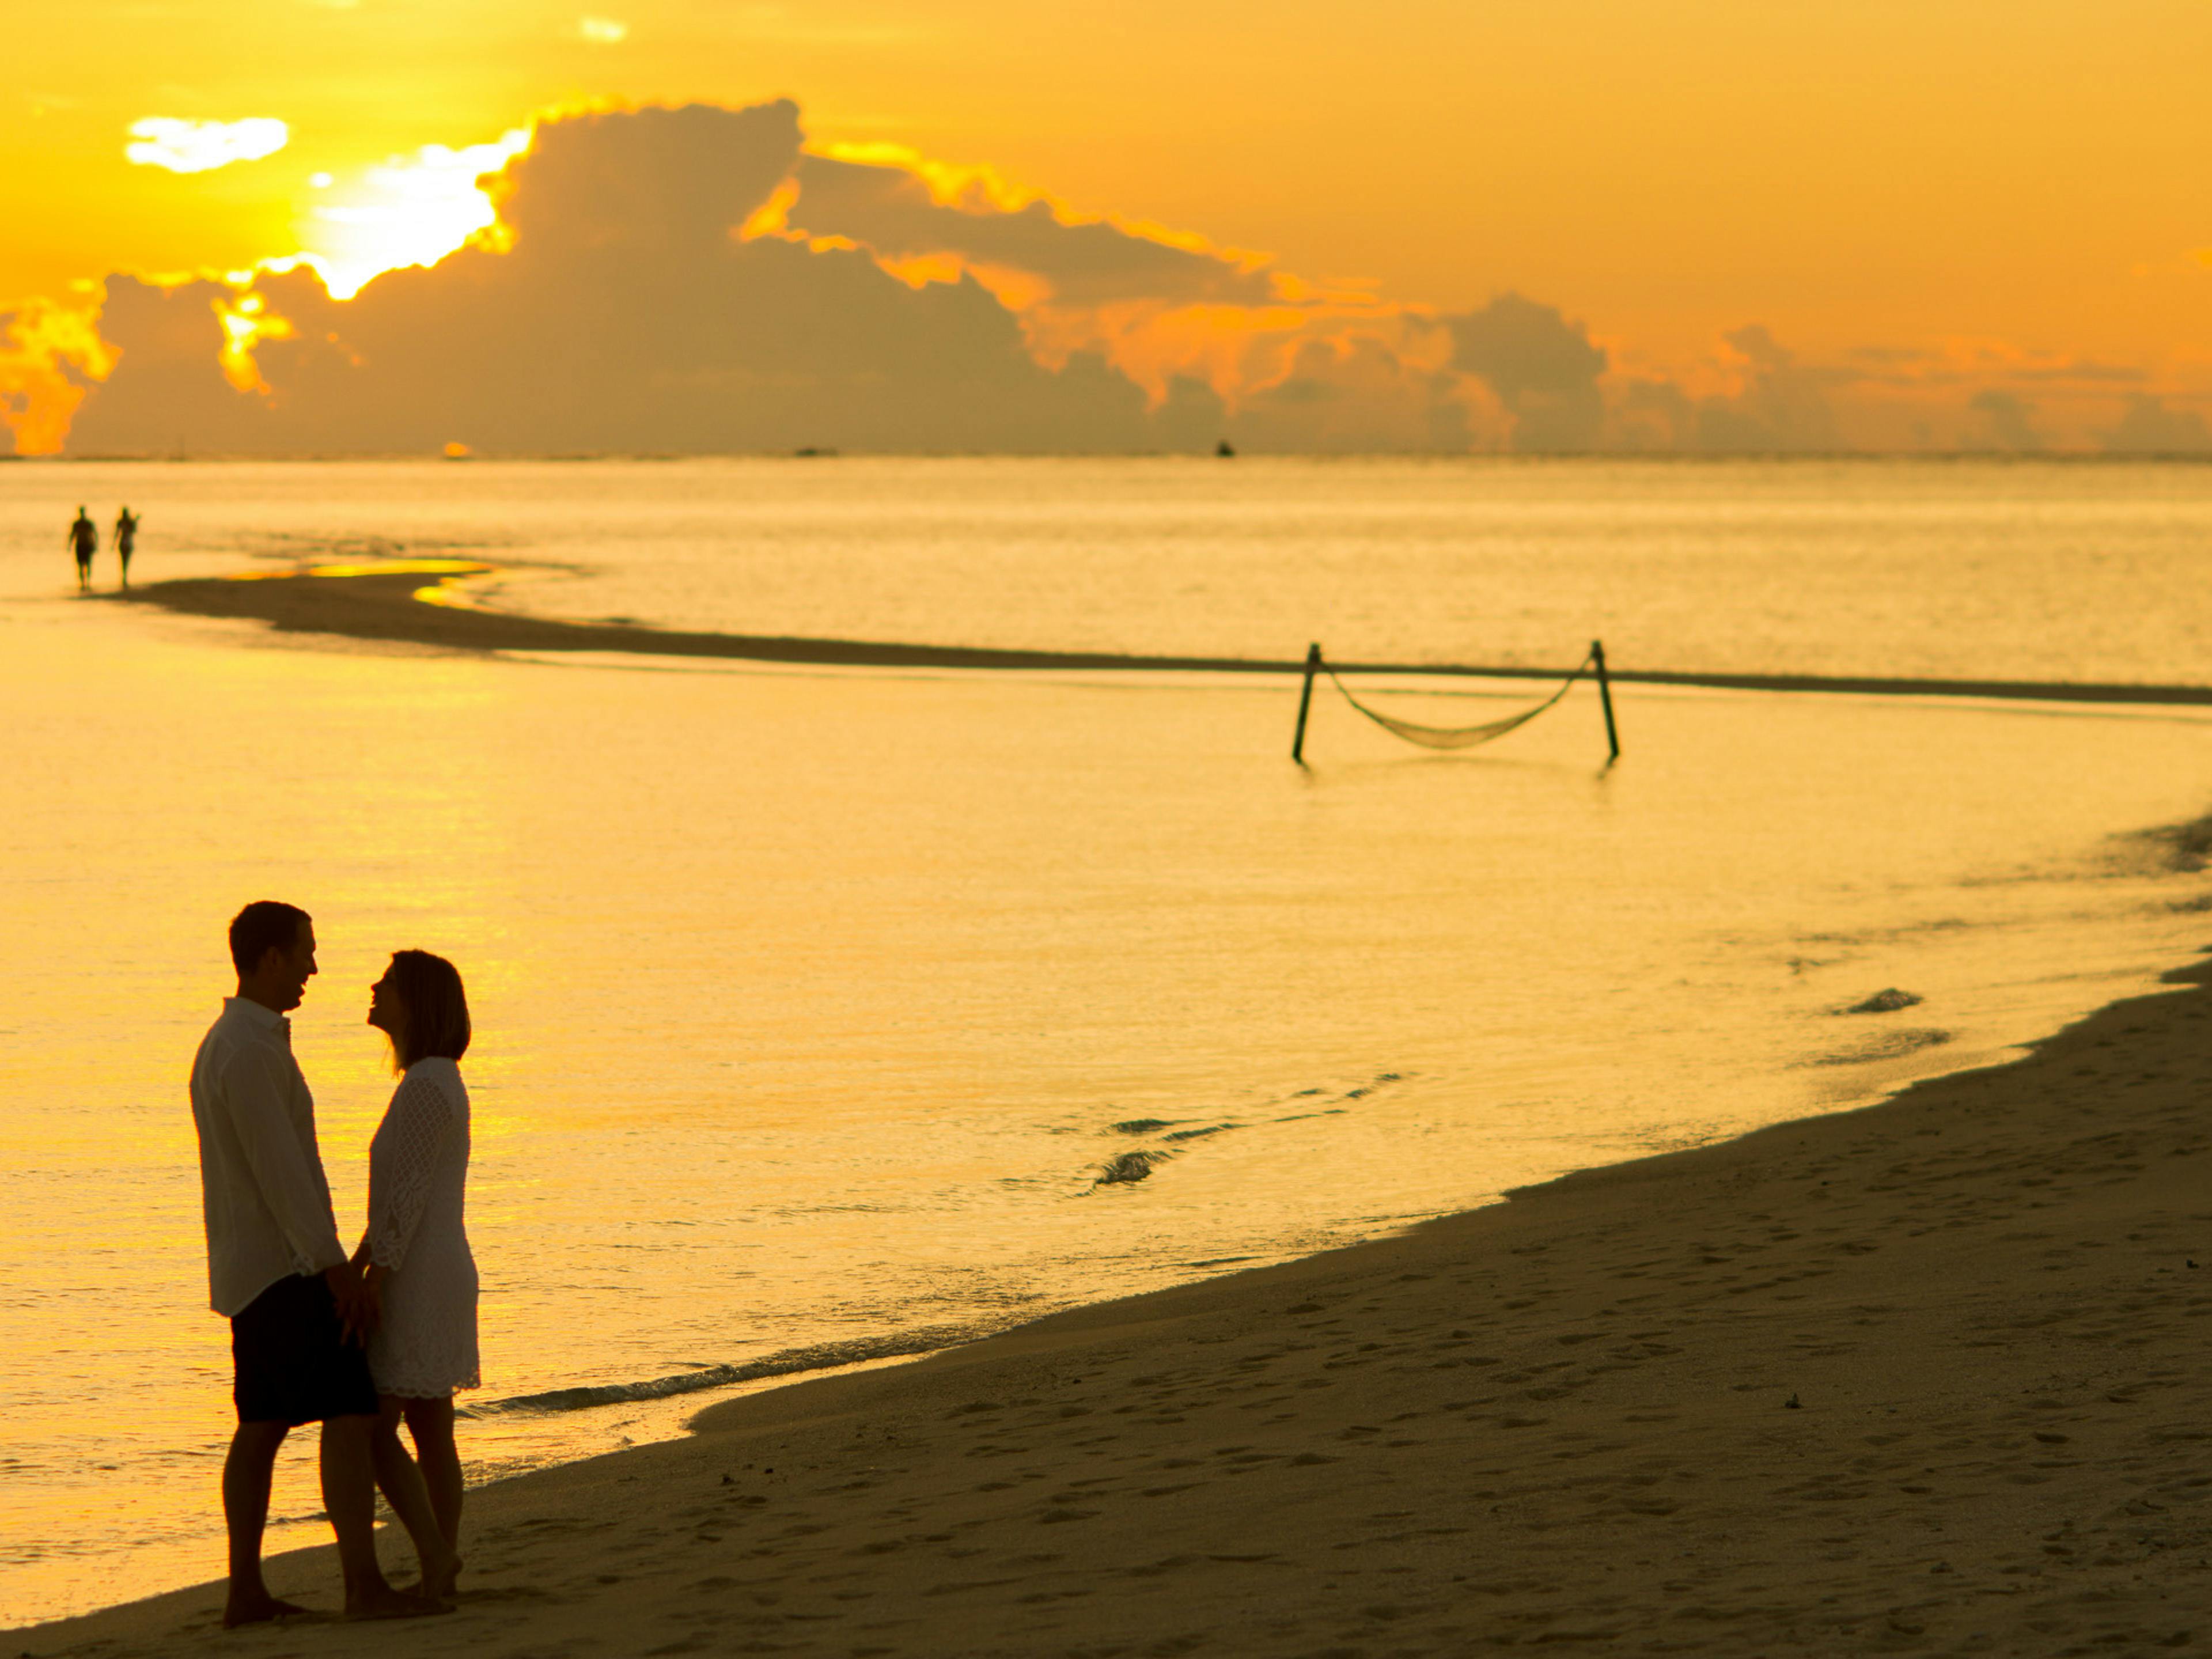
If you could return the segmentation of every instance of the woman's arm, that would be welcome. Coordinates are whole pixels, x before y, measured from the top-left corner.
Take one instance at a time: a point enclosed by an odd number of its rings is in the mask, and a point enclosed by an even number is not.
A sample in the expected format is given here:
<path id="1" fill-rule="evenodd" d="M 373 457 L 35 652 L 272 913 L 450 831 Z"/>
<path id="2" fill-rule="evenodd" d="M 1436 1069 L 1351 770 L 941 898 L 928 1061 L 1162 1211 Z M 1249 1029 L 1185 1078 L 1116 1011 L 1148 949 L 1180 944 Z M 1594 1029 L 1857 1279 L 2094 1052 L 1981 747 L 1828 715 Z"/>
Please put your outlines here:
<path id="1" fill-rule="evenodd" d="M 443 1090 L 426 1077 L 401 1082 L 372 1146 L 368 1232 L 364 1241 L 372 1274 L 400 1267 L 426 1207 L 440 1149 L 452 1120 L 452 1107 Z"/>

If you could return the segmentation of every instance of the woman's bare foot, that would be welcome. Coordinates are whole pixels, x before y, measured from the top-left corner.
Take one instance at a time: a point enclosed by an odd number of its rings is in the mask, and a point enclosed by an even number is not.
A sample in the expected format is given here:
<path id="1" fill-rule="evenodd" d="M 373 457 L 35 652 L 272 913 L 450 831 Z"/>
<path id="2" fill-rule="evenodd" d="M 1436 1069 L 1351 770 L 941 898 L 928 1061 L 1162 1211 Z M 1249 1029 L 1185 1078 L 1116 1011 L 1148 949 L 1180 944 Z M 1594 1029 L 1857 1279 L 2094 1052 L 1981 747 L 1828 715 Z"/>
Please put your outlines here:
<path id="1" fill-rule="evenodd" d="M 264 1590 L 242 1595 L 234 1592 L 227 1601 L 222 1622 L 224 1628 L 229 1628 L 310 1613 L 310 1609 L 274 1596 Z"/>
<path id="2" fill-rule="evenodd" d="M 434 1563 L 428 1566 L 421 1578 L 400 1587 L 403 1593 L 442 1602 L 450 1602 L 456 1596 L 458 1578 L 465 1563 L 458 1555 L 453 1555 L 442 1568 Z"/>
<path id="3" fill-rule="evenodd" d="M 358 1597 L 348 1596 L 344 1617 L 349 1622 L 412 1618 L 449 1613 L 453 1608 L 438 1601 L 398 1590 L 386 1583 Z"/>

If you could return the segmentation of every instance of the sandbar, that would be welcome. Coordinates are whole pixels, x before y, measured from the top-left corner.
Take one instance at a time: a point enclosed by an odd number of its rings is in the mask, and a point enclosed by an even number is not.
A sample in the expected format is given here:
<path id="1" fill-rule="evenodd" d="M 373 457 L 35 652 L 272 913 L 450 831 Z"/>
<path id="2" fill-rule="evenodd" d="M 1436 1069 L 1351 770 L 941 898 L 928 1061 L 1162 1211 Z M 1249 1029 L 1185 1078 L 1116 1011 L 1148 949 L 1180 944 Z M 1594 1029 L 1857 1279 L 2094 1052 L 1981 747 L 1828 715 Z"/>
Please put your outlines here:
<path id="1" fill-rule="evenodd" d="M 199 616 L 257 620 L 282 633 L 332 635 L 465 651 L 586 652 L 727 659 L 785 664 L 916 669 L 1131 671 L 1297 675 L 1304 659 L 1060 651 L 672 630 L 632 623 L 539 618 L 454 601 L 453 583 L 492 567 L 437 560 L 441 571 L 379 570 L 373 566 L 155 582 L 104 597 Z M 1615 666 L 1608 670 L 1613 682 L 1772 692 L 1963 697 L 2112 704 L 2212 705 L 2212 686 L 1701 672 Z M 1570 667 L 1332 661 L 1338 672 L 1542 680 L 1565 678 Z"/>

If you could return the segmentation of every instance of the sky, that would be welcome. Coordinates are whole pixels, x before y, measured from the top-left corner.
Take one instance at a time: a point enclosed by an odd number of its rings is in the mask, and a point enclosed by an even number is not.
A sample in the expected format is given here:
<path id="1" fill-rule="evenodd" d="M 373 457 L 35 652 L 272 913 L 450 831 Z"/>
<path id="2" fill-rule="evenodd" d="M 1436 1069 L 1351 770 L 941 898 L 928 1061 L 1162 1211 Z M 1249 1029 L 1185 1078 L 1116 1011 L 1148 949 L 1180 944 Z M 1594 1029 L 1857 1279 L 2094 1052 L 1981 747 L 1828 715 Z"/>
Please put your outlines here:
<path id="1" fill-rule="evenodd" d="M 207 409 L 224 442 L 282 448 L 307 394 L 267 372 L 253 272 L 307 253 L 340 297 L 318 326 L 344 341 L 380 267 L 435 259 L 493 218 L 476 177 L 525 166 L 532 135 L 565 126 L 637 191 L 707 190 L 716 167 L 769 165 L 755 108 L 792 107 L 794 155 L 726 236 L 805 249 L 818 277 L 854 251 L 902 288 L 954 290 L 994 307 L 1041 374 L 1107 377 L 1094 415 L 1052 426 L 1054 445 L 1142 448 L 1218 434 L 1288 449 L 2212 449 L 2211 13 L 2197 0 L 1869 0 L 1817 8 L 1750 0 L 1375 0 L 1364 5 L 1143 1 L 1076 10 L 980 0 L 796 5 L 594 0 L 586 8 L 500 0 L 82 0 L 15 12 L 0 89 L 0 411 L 18 450 L 201 444 L 173 376 L 126 382 L 118 364 L 149 362 L 144 285 L 184 294 L 161 349 L 190 355 L 180 319 L 205 313 L 228 392 L 257 407 Z M 926 448 L 998 441 L 988 422 L 933 437 L 921 410 L 965 375 L 1011 397 L 992 319 L 950 301 L 887 321 L 896 296 L 839 276 L 917 400 L 909 417 L 864 430 L 825 413 L 864 363 L 781 364 L 823 380 L 806 419 L 858 443 Z M 690 270 L 689 316 L 798 302 L 799 276 L 767 295 L 757 260 Z M 698 428 L 511 429 L 489 448 L 587 435 L 617 447 L 715 447 L 730 423 L 702 404 Z M 728 118 L 685 159 L 620 137 L 636 113 L 693 105 Z M 536 283 L 547 329 L 613 291 L 552 275 L 556 233 L 541 225 Z M 627 402 L 677 367 L 672 339 L 579 390 L 586 400 Z M 404 325 L 465 330 L 483 320 L 423 301 Z M 738 436 L 769 447 L 806 437 L 754 421 Z M 319 416 L 320 444 L 371 442 Z M 479 255 L 527 245 L 497 228 Z"/>

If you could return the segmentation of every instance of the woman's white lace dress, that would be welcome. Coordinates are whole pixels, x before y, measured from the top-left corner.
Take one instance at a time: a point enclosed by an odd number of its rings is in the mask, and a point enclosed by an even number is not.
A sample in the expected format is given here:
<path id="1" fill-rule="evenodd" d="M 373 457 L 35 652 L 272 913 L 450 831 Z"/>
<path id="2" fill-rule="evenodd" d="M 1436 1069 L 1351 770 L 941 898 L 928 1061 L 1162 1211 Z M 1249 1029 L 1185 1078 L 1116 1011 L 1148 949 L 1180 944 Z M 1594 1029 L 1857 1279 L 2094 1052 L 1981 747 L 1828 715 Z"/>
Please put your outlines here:
<path id="1" fill-rule="evenodd" d="M 369 1255 L 389 1272 L 382 1285 L 382 1318 L 368 1347 L 370 1367 L 380 1393 L 414 1398 L 441 1397 L 480 1384 L 477 1328 L 477 1274 L 465 1230 L 465 1193 L 471 1146 L 469 1098 L 456 1062 L 434 1056 L 414 1063 L 403 1077 L 370 1146 Z"/>

